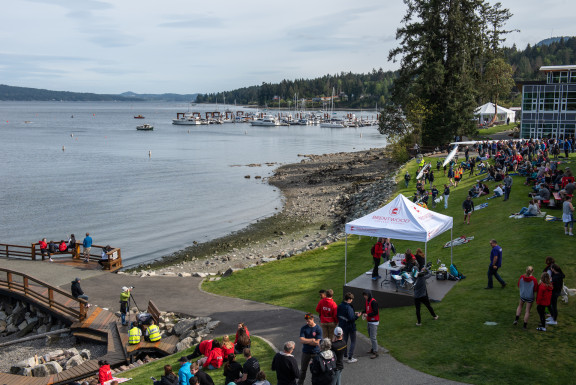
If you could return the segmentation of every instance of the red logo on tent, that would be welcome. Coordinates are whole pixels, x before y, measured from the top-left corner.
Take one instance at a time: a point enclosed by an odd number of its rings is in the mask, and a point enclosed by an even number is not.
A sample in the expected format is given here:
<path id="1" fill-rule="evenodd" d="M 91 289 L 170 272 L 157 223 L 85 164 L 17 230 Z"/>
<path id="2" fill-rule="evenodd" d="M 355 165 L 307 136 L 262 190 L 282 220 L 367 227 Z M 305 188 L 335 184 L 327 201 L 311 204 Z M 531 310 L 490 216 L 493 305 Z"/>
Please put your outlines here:
<path id="1" fill-rule="evenodd" d="M 399 207 L 395 207 L 390 209 L 390 215 L 398 215 L 400 211 L 400 208 Z"/>

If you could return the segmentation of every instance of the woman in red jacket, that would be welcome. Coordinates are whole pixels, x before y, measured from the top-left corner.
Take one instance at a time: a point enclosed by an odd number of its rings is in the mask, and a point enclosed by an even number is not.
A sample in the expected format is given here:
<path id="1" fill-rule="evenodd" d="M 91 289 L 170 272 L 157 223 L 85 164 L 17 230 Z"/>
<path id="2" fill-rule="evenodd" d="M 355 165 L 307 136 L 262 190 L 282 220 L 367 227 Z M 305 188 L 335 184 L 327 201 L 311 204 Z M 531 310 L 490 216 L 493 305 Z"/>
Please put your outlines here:
<path id="1" fill-rule="evenodd" d="M 234 353 L 234 345 L 230 340 L 228 335 L 224 335 L 221 348 L 222 350 L 224 359 L 227 360 L 227 359 L 229 355 Z"/>
<path id="2" fill-rule="evenodd" d="M 223 355 L 221 347 L 220 349 L 220 344 L 217 340 L 213 340 L 212 345 L 212 349 L 205 358 L 198 359 L 198 364 L 203 366 L 203 367 L 211 370 L 220 368 L 223 363 Z"/>
<path id="3" fill-rule="evenodd" d="M 549 274 L 546 272 L 542 273 L 540 282 L 538 288 L 538 292 L 536 301 L 537 303 L 537 310 L 540 317 L 540 326 L 536 329 L 539 331 L 546 331 L 545 308 L 550 306 L 553 288 Z"/>
<path id="4" fill-rule="evenodd" d="M 100 360 L 98 363 L 100 366 L 98 375 L 98 379 L 100 384 L 105 384 L 106 381 L 109 381 L 113 379 L 111 369 L 109 363 L 105 361 Z"/>

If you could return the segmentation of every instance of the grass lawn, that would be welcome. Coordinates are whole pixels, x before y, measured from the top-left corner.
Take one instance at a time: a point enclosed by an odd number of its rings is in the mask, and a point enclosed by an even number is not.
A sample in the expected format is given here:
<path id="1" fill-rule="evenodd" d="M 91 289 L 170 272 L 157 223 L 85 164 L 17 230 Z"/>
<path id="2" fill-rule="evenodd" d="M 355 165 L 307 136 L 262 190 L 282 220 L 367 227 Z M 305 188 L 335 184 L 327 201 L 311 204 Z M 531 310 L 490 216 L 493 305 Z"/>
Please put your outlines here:
<path id="1" fill-rule="evenodd" d="M 454 237 L 463 235 L 476 237 L 471 243 L 454 247 L 454 262 L 467 278 L 456 285 L 441 303 L 432 304 L 441 319 L 434 322 L 423 308 L 423 327 L 415 327 L 414 307 L 381 310 L 379 341 L 398 360 L 414 368 L 437 376 L 474 384 L 573 384 L 573 369 L 576 358 L 576 310 L 574 306 L 575 297 L 571 297 L 568 305 L 559 301 L 559 324 L 545 332 L 536 332 L 538 316 L 534 304 L 527 332 L 512 324 L 518 302 L 517 280 L 531 264 L 538 279 L 543 269 L 545 256 L 553 256 L 566 274 L 565 285 L 576 288 L 574 237 L 565 237 L 562 222 L 547 222 L 541 218 L 509 219 L 509 215 L 528 205 L 529 187 L 523 185 L 523 178 L 515 176 L 510 200 L 505 202 L 500 198 L 489 200 L 489 206 L 472 214 L 471 225 L 464 224 L 461 205 L 469 189 L 479 178 L 466 175 L 458 187 L 451 189 L 449 208 L 445 211 L 442 204 L 435 210 L 454 217 Z M 318 289 L 333 288 L 338 294 L 344 282 L 344 241 L 300 255 L 238 272 L 217 282 L 204 282 L 203 288 L 211 292 L 309 311 L 315 310 Z M 352 279 L 371 268 L 372 260 L 370 253 L 374 238 L 351 236 L 348 240 L 348 280 Z M 496 281 L 494 290 L 484 290 L 492 237 L 503 247 L 503 266 L 500 273 L 509 286 L 502 290 Z M 451 235 L 447 232 L 428 242 L 428 259 L 434 262 L 438 258 L 449 265 L 450 250 L 441 248 Z M 425 248 L 421 243 L 393 240 L 397 250 Z M 398 192 L 411 197 L 415 188 L 413 181 L 407 190 L 402 182 L 398 186 Z M 446 180 L 441 170 L 436 176 L 436 184 L 441 194 Z M 550 214 L 561 217 L 561 210 L 542 209 Z M 366 335 L 366 323 L 358 321 L 359 330 Z M 412 161 L 407 168 L 415 176 L 416 165 Z M 475 199 L 475 204 L 486 202 L 484 197 Z M 496 326 L 483 325 L 486 321 L 497 322 Z M 496 182 L 486 182 L 492 191 Z M 569 164 L 574 171 L 576 162 L 572 160 Z M 434 167 L 437 159 L 430 158 Z M 342 299 L 337 295 L 335 299 L 337 303 Z"/>
<path id="2" fill-rule="evenodd" d="M 490 135 L 501 132 L 511 130 L 516 127 L 520 123 L 513 123 L 515 122 L 505 125 L 495 125 L 495 126 L 484 129 L 479 129 L 478 132 L 478 138 L 484 138 Z"/>
<path id="3" fill-rule="evenodd" d="M 174 372 L 177 373 L 180 367 L 179 362 L 180 357 L 191 354 L 195 347 L 158 360 L 123 373 L 117 377 L 132 378 L 129 382 L 130 385 L 150 385 L 152 382 L 149 377 L 155 377 L 158 381 L 164 373 L 163 367 L 168 364 L 172 366 Z M 271 347 L 263 340 L 255 336 L 251 336 L 251 348 L 252 356 L 258 359 L 262 370 L 267 373 L 267 377 L 272 384 L 276 384 L 276 377 L 275 373 L 268 369 L 271 367 L 273 357 L 275 353 Z M 207 371 L 214 381 L 215 384 L 219 384 L 224 383 L 223 368 Z M 242 365 L 246 361 L 242 355 L 237 355 L 236 361 Z M 191 362 L 198 360 L 196 359 Z"/>

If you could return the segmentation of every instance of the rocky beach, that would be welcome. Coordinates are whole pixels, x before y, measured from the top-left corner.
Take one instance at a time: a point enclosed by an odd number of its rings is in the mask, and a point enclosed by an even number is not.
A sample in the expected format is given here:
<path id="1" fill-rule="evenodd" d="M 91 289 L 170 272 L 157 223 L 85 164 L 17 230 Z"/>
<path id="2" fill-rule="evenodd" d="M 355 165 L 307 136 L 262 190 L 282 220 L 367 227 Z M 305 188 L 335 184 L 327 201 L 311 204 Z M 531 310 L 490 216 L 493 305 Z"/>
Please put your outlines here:
<path id="1" fill-rule="evenodd" d="M 398 165 L 390 159 L 385 149 L 380 148 L 356 152 L 344 152 L 320 155 L 300 155 L 303 159 L 298 163 L 281 165 L 267 182 L 281 190 L 284 204 L 277 214 L 259 221 L 240 231 L 212 241 L 190 247 L 166 257 L 154 264 L 140 266 L 127 273 L 140 276 L 183 276 L 194 275 L 199 276 L 218 275 L 284 258 L 337 241 L 344 236 L 343 227 L 346 222 L 367 214 L 383 205 L 395 188 Z"/>

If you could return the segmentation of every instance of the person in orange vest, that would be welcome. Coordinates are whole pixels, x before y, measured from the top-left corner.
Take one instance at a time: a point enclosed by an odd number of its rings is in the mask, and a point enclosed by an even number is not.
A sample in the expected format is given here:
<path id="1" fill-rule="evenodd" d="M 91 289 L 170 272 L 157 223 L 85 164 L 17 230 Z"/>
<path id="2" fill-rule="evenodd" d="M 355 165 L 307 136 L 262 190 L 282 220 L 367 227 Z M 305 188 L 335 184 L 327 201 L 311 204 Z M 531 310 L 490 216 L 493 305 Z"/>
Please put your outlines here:
<path id="1" fill-rule="evenodd" d="M 368 332 L 372 347 L 369 353 L 372 354 L 371 359 L 374 359 L 378 357 L 378 352 L 377 331 L 379 323 L 379 310 L 377 301 L 373 298 L 370 290 L 367 289 L 363 291 L 363 295 L 365 299 L 365 307 L 364 311 L 356 313 L 358 316 L 362 316 L 362 319 L 367 321 L 368 325 Z"/>

